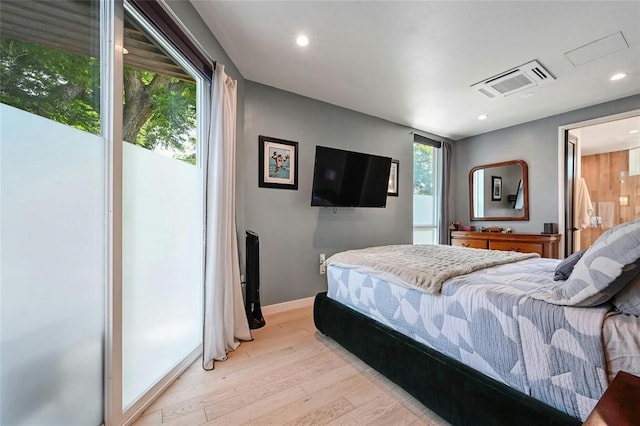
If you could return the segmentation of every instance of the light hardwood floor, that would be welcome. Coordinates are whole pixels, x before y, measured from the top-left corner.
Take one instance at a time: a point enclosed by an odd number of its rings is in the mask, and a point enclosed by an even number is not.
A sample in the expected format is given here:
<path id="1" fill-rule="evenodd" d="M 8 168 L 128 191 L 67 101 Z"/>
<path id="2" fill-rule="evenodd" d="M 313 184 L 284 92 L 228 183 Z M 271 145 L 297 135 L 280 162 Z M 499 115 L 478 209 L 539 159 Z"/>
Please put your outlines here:
<path id="1" fill-rule="evenodd" d="M 213 424 L 218 425 L 319 425 L 330 424 L 349 425 L 353 424 L 376 425 L 444 425 L 448 424 L 404 391 L 315 329 L 312 317 L 312 299 L 306 299 L 300 306 L 285 310 L 265 308 L 266 327 L 252 331 L 253 341 L 244 343 L 223 362 L 216 362 L 214 371 L 202 371 L 200 360 L 191 366 L 161 397 L 150 406 L 134 425 L 139 426 L 166 424 L 177 425 Z"/>

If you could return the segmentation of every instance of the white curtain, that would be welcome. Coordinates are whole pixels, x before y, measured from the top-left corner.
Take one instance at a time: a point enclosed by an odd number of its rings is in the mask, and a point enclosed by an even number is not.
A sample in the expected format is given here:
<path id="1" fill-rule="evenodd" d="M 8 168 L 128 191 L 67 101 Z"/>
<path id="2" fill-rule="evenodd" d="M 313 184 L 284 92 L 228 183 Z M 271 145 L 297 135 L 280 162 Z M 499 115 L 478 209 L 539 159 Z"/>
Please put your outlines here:
<path id="1" fill-rule="evenodd" d="M 235 215 L 236 110 L 237 106 L 237 82 L 225 74 L 223 65 L 218 64 L 214 73 L 211 102 L 211 126 L 207 145 L 204 150 L 205 184 L 206 230 L 203 350 L 203 368 L 207 370 L 214 369 L 214 360 L 224 360 L 228 352 L 236 349 L 242 340 L 252 340 L 244 308 L 241 287 Z"/>

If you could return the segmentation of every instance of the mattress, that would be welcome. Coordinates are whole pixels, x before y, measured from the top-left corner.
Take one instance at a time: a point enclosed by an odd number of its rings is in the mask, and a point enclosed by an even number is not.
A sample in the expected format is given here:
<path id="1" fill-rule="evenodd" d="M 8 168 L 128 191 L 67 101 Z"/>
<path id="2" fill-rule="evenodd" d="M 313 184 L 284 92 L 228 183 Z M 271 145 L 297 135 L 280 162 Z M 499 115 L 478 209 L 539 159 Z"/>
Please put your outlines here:
<path id="1" fill-rule="evenodd" d="M 530 298 L 528 294 L 553 283 L 553 276 L 557 260 L 536 258 L 485 269 L 445 281 L 440 295 L 428 294 L 395 278 L 358 267 L 328 265 L 329 297 L 505 384 L 580 419 L 586 418 L 608 384 L 607 374 L 617 367 L 613 356 L 608 358 L 602 346 L 602 329 L 605 322 L 622 322 L 614 316 L 606 317 L 610 307 L 582 308 L 556 306 Z M 618 348 L 624 352 L 629 338 L 623 336 L 638 329 L 633 326 L 621 331 L 609 333 Z M 625 358 L 625 362 L 638 363 Z"/>

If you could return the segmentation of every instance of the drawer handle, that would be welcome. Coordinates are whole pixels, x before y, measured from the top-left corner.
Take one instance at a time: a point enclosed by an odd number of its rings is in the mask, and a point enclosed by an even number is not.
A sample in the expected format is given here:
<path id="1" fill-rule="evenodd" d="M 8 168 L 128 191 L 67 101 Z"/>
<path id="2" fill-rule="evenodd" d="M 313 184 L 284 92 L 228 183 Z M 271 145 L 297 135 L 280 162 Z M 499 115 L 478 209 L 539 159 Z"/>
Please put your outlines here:
<path id="1" fill-rule="evenodd" d="M 470 247 L 470 243 L 462 243 L 462 246 L 465 247 Z"/>
<path id="2" fill-rule="evenodd" d="M 519 252 L 520 250 L 520 248 L 518 247 L 510 247 L 510 250 L 513 251 Z"/>

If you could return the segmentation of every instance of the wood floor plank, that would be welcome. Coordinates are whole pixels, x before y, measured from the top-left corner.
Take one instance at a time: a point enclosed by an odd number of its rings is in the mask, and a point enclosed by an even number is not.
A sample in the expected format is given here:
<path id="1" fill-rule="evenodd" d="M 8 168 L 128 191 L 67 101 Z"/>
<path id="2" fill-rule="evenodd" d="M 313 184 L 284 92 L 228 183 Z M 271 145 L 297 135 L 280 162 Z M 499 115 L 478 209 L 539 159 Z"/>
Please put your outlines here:
<path id="1" fill-rule="evenodd" d="M 163 409 L 163 422 L 201 408 L 206 408 L 225 400 L 232 399 L 234 404 L 246 402 L 249 397 L 252 401 L 269 392 L 278 392 L 305 380 L 309 377 L 335 368 L 340 363 L 326 351 L 316 356 L 307 358 L 288 365 L 284 368 L 271 369 L 255 377 L 246 378 L 232 385 L 227 384 L 224 388 L 211 391 L 182 402 L 175 404 L 171 407 Z"/>
<path id="2" fill-rule="evenodd" d="M 338 361 L 334 358 L 323 359 L 322 355 L 308 360 L 305 366 L 292 365 L 286 369 L 279 369 L 267 377 L 259 377 L 254 381 L 249 381 L 234 389 L 236 392 L 231 396 L 208 405 L 206 408 L 208 418 L 212 418 L 216 415 L 226 414 L 231 411 L 239 409 L 245 406 L 296 386 L 298 383 L 309 380 L 314 377 L 322 374 L 333 369 L 338 365 Z M 295 372 L 300 369 L 303 371 Z"/>
<path id="3" fill-rule="evenodd" d="M 256 419 L 279 408 L 288 407 L 292 401 L 306 397 L 305 393 L 300 386 L 295 386 L 281 392 L 274 394 L 238 409 L 232 411 L 226 414 L 218 416 L 214 414 L 212 417 L 207 416 L 210 424 L 231 425 L 237 425 L 249 423 L 254 424 L 266 424 L 257 422 Z"/>
<path id="4" fill-rule="evenodd" d="M 346 398 L 339 398 L 301 417 L 295 419 L 285 424 L 285 425 L 290 426 L 321 425 L 327 424 L 334 420 L 338 419 L 355 408 Z"/>
<path id="5" fill-rule="evenodd" d="M 303 398 L 290 402 L 287 406 L 281 407 L 255 419 L 253 424 L 262 425 L 281 425 L 299 418 L 303 418 L 307 415 L 332 402 L 346 393 L 365 389 L 370 384 L 366 379 L 359 375 L 355 374 L 335 383 L 331 389 L 327 388 Z"/>
<path id="6" fill-rule="evenodd" d="M 355 405 L 352 398 L 346 397 L 344 398 L 357 407 L 329 424 L 333 425 L 346 424 L 353 425 L 358 424 L 362 424 L 366 425 L 380 417 L 389 413 L 401 403 L 389 397 L 381 391 L 376 392 L 371 392 L 369 397 L 364 397 L 358 401 L 362 404 Z"/>
<path id="7" fill-rule="evenodd" d="M 271 352 L 253 360 L 246 359 L 240 364 L 228 364 L 229 360 L 222 362 L 217 362 L 214 370 L 201 372 L 200 380 L 196 380 L 193 376 L 187 377 L 184 383 L 179 379 L 153 404 L 148 409 L 152 410 L 180 403 L 209 392 L 213 389 L 218 389 L 222 386 L 231 387 L 242 380 L 250 380 L 257 375 L 273 369 L 283 368 L 293 362 L 302 360 L 329 350 L 314 340 L 311 340 L 294 346 Z"/>
<path id="8" fill-rule="evenodd" d="M 200 409 L 183 416 L 168 420 L 163 419 L 163 424 L 174 426 L 193 426 L 205 424 L 207 420 L 206 414 L 204 409 Z"/>
<path id="9" fill-rule="evenodd" d="M 196 425 L 205 424 L 229 426 L 242 425 L 312 425 L 331 424 L 414 425 L 447 426 L 445 422 L 403 390 L 381 375 L 329 338 L 316 331 L 312 316 L 312 299 L 306 306 L 265 314 L 266 326 L 252 331 L 253 341 L 243 342 L 236 351 L 229 353 L 226 362 L 216 362 L 214 371 L 203 371 L 200 359 L 191 366 L 144 413 L 133 426 L 156 426 L 166 423 L 176 425 Z"/>
<path id="10" fill-rule="evenodd" d="M 371 420 L 368 424 L 368 426 L 386 426 L 390 425 L 399 426 L 405 426 L 417 424 L 421 421 L 421 417 L 419 417 L 405 406 L 401 404 L 397 404 L 392 410 L 383 415 Z"/>

